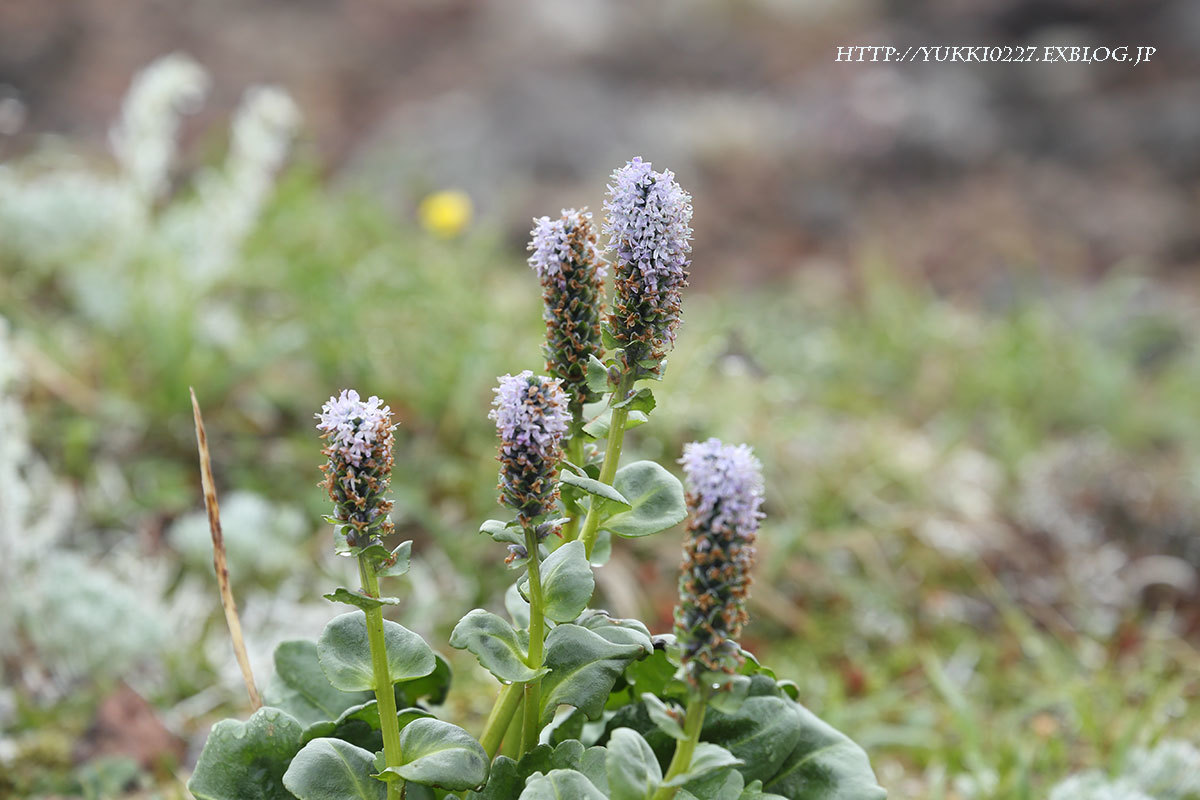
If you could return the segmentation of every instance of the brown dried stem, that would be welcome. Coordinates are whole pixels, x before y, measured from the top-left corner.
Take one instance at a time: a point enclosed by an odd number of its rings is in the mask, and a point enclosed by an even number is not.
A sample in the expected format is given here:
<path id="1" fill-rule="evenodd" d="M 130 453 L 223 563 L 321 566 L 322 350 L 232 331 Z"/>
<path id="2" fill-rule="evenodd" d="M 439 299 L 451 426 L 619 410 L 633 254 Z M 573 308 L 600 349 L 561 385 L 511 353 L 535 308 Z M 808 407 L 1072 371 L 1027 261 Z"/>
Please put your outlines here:
<path id="1" fill-rule="evenodd" d="M 203 493 L 213 543 L 214 567 L 218 581 L 222 604 L 236 657 L 238 661 L 252 706 L 255 711 L 263 706 L 257 690 L 246 649 L 235 601 L 231 590 L 222 530 L 219 515 L 219 507 L 213 479 L 207 438 L 198 402 L 193 389 L 189 388 L 194 416 Z"/>

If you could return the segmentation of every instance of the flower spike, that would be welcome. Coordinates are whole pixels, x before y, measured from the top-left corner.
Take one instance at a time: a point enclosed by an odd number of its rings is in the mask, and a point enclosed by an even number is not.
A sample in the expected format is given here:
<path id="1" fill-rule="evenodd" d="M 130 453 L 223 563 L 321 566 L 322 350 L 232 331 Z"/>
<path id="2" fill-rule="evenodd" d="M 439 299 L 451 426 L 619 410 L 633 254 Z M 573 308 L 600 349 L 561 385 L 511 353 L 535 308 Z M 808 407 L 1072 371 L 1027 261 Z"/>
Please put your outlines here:
<path id="1" fill-rule="evenodd" d="M 591 213 L 586 210 L 564 209 L 559 218 L 542 217 L 535 220 L 531 235 L 529 264 L 537 273 L 542 284 L 546 327 L 546 366 L 549 374 L 562 380 L 564 389 L 573 408 L 598 399 L 598 395 L 589 391 L 586 380 L 589 355 L 603 360 L 600 325 L 600 309 L 606 272 L 605 263 L 598 253 Z"/>
<path id="2" fill-rule="evenodd" d="M 606 220 L 604 230 L 610 237 L 609 249 L 615 254 L 615 296 L 608 322 L 614 339 L 625 351 L 623 369 L 640 368 L 650 374 L 658 374 L 658 363 L 673 344 L 680 317 L 682 289 L 687 286 L 691 232 L 689 224 L 692 216 L 691 196 L 678 185 L 670 171 L 654 172 L 650 163 L 636 157 L 613 173 L 605 204 Z"/>
<path id="3" fill-rule="evenodd" d="M 335 506 L 335 518 L 343 523 L 348 545 L 352 547 L 366 547 L 392 532 L 392 524 L 388 516 L 393 503 L 383 497 L 390 485 L 393 463 L 394 425 L 390 408 L 374 395 L 364 402 L 356 390 L 348 389 L 329 399 L 315 416 L 318 420 L 317 427 L 326 443 L 322 451 L 328 460 L 321 468 L 325 476 L 322 482 Z"/>
<path id="4" fill-rule="evenodd" d="M 501 376 L 489 418 L 495 420 L 500 443 L 498 459 L 501 463 L 499 482 L 502 503 L 516 510 L 521 524 L 527 527 L 551 510 L 558 495 L 557 471 L 563 456 L 561 442 L 571 418 L 567 408 L 567 399 L 561 387 L 561 380 L 534 375 L 527 370 L 517 375 Z"/>
<path id="5" fill-rule="evenodd" d="M 686 679 L 695 688 L 701 688 L 705 673 L 719 672 L 732 675 L 744 662 L 736 641 L 747 618 L 745 607 L 755 555 L 756 534 L 762 514 L 763 486 L 761 464 L 747 445 L 727 445 L 714 438 L 686 445 L 680 460 L 687 479 L 689 520 L 679 587 L 680 595 L 675 617 L 675 628 Z"/>

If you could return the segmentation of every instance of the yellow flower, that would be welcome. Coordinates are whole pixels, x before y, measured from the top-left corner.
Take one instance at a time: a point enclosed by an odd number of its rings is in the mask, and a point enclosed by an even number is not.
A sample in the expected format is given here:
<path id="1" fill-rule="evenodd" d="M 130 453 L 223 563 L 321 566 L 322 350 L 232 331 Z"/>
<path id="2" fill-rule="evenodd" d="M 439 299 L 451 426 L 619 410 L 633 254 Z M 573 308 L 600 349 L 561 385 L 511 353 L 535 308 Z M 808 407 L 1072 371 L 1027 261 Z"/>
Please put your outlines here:
<path id="1" fill-rule="evenodd" d="M 473 216 L 473 206 L 470 198 L 465 192 L 454 190 L 446 190 L 433 193 L 423 199 L 418 210 L 419 219 L 424 228 L 435 235 L 444 238 L 452 238 L 462 233 L 471 223 Z"/>

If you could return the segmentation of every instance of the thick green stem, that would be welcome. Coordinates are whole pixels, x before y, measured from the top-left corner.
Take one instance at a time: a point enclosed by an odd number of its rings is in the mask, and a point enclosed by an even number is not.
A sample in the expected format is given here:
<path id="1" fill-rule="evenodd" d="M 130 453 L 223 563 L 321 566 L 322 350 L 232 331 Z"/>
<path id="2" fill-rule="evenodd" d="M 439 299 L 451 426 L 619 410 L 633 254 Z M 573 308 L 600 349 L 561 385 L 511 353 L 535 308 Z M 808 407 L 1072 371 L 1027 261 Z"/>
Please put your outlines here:
<path id="1" fill-rule="evenodd" d="M 528 554 L 528 591 L 530 604 L 529 649 L 527 664 L 531 669 L 538 670 L 543 666 L 545 629 L 544 614 L 544 601 L 541 583 L 537 536 L 532 528 L 525 528 L 526 547 Z M 541 677 L 524 684 L 524 712 L 521 749 L 522 754 L 536 746 L 540 727 L 540 699 Z"/>
<path id="2" fill-rule="evenodd" d="M 606 449 L 599 477 L 600 481 L 611 486 L 618 467 L 629 412 L 628 407 L 613 407 L 611 416 Z M 596 510 L 597 506 L 594 501 L 584 522 L 580 536 L 585 546 L 586 555 L 590 558 L 595 545 L 600 520 Z M 624 401 L 632 388 L 634 381 L 632 373 L 623 375 L 616 390 L 612 394 L 612 403 Z"/>
<path id="3" fill-rule="evenodd" d="M 382 611 L 378 607 L 365 610 L 367 632 L 373 667 L 375 691 L 380 718 L 386 764 L 389 768 L 401 766 L 401 753 L 398 722 L 394 691 L 389 669 L 385 640 Z M 379 598 L 378 579 L 374 566 L 365 557 L 359 556 L 359 569 L 363 590 L 371 597 Z M 387 782 L 387 799 L 392 800 L 404 796 L 399 780 Z"/>
<path id="4" fill-rule="evenodd" d="M 505 734 L 521 701 L 523 692 L 523 685 L 519 683 L 511 683 L 502 687 L 492 711 L 485 725 L 483 733 L 479 741 L 484 748 L 490 758 L 494 758 L 498 753 Z"/>
<path id="5" fill-rule="evenodd" d="M 690 767 L 695 750 L 699 741 L 706 711 L 706 697 L 698 695 L 692 698 L 687 707 L 684 726 L 685 740 L 676 742 L 676 748 L 664 779 L 664 783 L 687 772 Z M 677 792 L 677 787 L 662 786 L 653 796 L 653 800 L 671 800 Z"/>
<path id="6" fill-rule="evenodd" d="M 572 421 L 569 429 L 570 435 L 566 447 L 566 457 L 569 462 L 582 468 L 584 457 L 584 440 L 582 410 L 582 406 L 572 403 Z M 564 508 L 570 519 L 561 529 L 563 543 L 572 541 L 578 537 L 581 523 L 582 507 L 574 500 L 564 502 Z"/>

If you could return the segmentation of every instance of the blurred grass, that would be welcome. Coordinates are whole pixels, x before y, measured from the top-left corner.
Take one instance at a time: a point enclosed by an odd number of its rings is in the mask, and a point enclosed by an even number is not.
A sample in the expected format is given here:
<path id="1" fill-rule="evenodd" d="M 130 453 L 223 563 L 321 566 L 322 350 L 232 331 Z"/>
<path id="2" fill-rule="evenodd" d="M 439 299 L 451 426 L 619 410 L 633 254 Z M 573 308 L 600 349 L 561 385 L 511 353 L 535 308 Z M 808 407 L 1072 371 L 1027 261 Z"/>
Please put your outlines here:
<path id="1" fill-rule="evenodd" d="M 805 703 L 866 745 L 893 798 L 1037 798 L 1072 768 L 1119 764 L 1131 747 L 1166 737 L 1200 737 L 1200 661 L 1173 606 L 1123 608 L 1122 627 L 1109 639 L 1086 634 L 1056 612 L 1019 605 L 978 548 L 954 556 L 929 545 L 920 528 L 931 518 L 950 518 L 985 537 L 993 524 L 1014 527 L 1014 500 L 1026 461 L 1053 443 L 1101 432 L 1133 459 L 1169 452 L 1194 471 L 1200 447 L 1195 411 L 1200 379 L 1193 309 L 1132 274 L 1089 287 L 1013 283 L 1006 295 L 950 301 L 877 259 L 844 274 L 812 273 L 736 294 L 718 287 L 688 295 L 683 326 L 650 424 L 630 434 L 629 456 L 673 462 L 684 441 L 711 435 L 752 444 L 764 462 L 768 494 L 757 605 L 748 639 L 781 676 L 798 681 Z M 443 630 L 474 604 L 491 600 L 507 578 L 498 553 L 474 533 L 480 519 L 496 515 L 494 441 L 486 412 L 496 374 L 540 367 L 540 292 L 517 247 L 484 229 L 444 241 L 396 220 L 367 198 L 331 193 L 306 169 L 287 175 L 233 273 L 199 286 L 169 263 L 139 263 L 155 281 L 131 284 L 125 315 L 101 325 L 66 287 L 76 271 L 112 268 L 84 260 L 36 269 L 0 246 L 0 311 L 17 329 L 32 377 L 27 399 L 35 442 L 57 470 L 84 486 L 89 527 L 121 531 L 158 526 L 199 505 L 186 387 L 194 385 L 205 412 L 219 482 L 304 506 L 314 521 L 310 554 L 326 549 L 311 414 L 329 394 L 349 385 L 387 399 L 401 423 L 395 483 L 398 528 L 462 596 L 431 624 Z M 671 534 L 621 546 L 610 571 L 626 581 L 603 584 L 609 603 L 641 609 L 661 631 L 668 624 L 679 536 Z M 466 692 L 451 701 L 476 714 L 490 696 L 467 659 L 455 658 Z M 982 464 L 986 480 L 962 474 L 964 453 Z"/>

